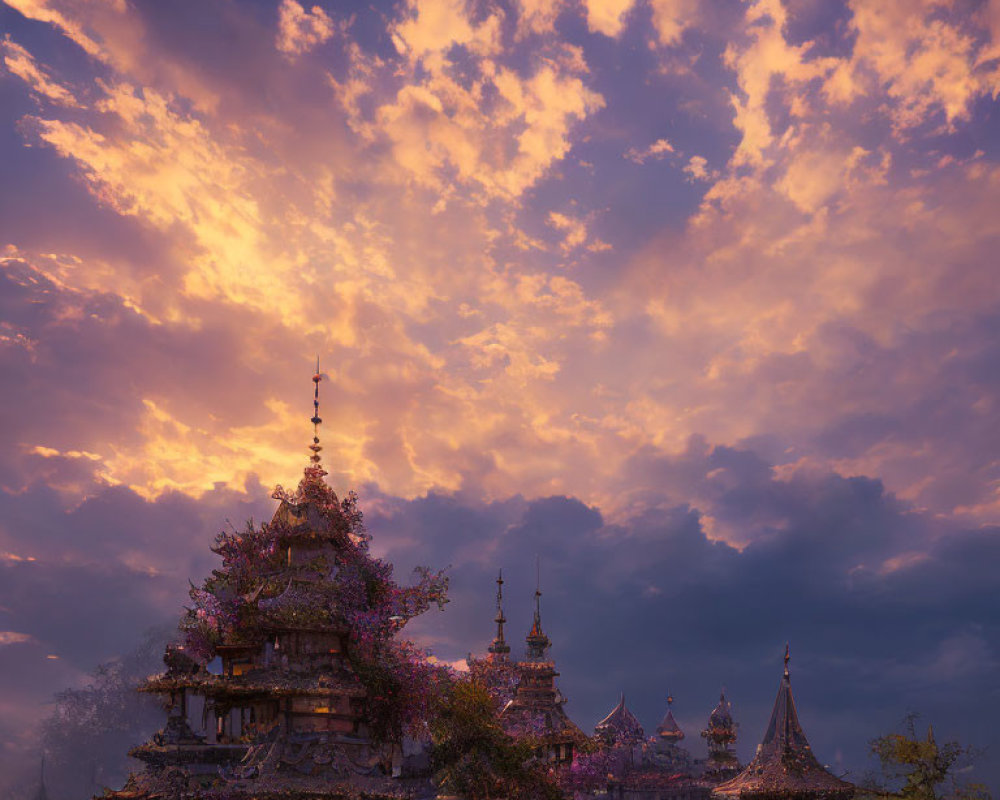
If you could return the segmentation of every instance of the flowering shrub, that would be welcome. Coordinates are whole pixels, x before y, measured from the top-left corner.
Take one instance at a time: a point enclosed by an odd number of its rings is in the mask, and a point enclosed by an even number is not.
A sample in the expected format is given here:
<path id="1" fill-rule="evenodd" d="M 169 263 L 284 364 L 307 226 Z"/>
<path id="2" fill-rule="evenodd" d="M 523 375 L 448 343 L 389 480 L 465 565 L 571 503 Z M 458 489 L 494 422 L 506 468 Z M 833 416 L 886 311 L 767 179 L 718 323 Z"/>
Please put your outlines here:
<path id="1" fill-rule="evenodd" d="M 489 658 L 470 658 L 468 662 L 470 679 L 484 688 L 493 699 L 495 707 L 498 712 L 512 699 L 516 693 L 519 680 L 519 673 L 514 663 L 508 659 Z"/>

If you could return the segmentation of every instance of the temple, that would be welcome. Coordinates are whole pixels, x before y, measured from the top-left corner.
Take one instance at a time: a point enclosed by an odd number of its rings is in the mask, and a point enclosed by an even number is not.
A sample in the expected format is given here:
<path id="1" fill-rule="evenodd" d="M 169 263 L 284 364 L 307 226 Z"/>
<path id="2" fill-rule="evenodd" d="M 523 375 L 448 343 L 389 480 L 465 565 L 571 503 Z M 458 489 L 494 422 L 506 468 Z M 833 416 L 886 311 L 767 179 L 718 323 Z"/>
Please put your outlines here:
<path id="1" fill-rule="evenodd" d="M 716 787 L 715 794 L 721 800 L 736 798 L 744 800 L 848 800 L 855 794 L 855 786 L 830 774 L 815 757 L 799 722 L 791 690 L 788 664 L 791 656 L 786 645 L 783 674 L 768 727 L 753 759 L 744 770 L 734 778 Z"/>
<path id="2" fill-rule="evenodd" d="M 540 607 L 541 590 L 537 585 L 535 595 L 535 612 L 532 626 L 526 638 L 526 658 L 515 665 L 517 676 L 517 688 L 513 697 L 500 711 L 500 722 L 505 731 L 514 736 L 529 734 L 538 738 L 542 743 L 537 754 L 541 759 L 559 764 L 571 763 L 575 753 L 588 738 L 566 714 L 563 706 L 566 702 L 555 685 L 555 679 L 558 675 L 553 661 L 547 657 L 551 644 L 542 627 Z"/>
<path id="3" fill-rule="evenodd" d="M 168 716 L 164 728 L 129 754 L 145 763 L 145 770 L 131 777 L 123 790 L 109 797 L 142 799 L 189 797 L 263 798 L 280 797 L 340 798 L 350 789 L 364 791 L 373 798 L 404 795 L 408 784 L 422 789 L 430 785 L 419 776 L 427 760 L 418 747 L 410 746 L 365 684 L 383 685 L 392 676 L 376 672 L 397 657 L 392 638 L 414 600 L 392 582 L 385 564 L 367 556 L 367 540 L 353 494 L 341 501 L 325 483 L 319 453 L 319 370 L 316 366 L 311 460 L 295 493 L 275 489 L 279 505 L 268 525 L 220 534 L 213 550 L 223 557 L 223 568 L 215 570 L 202 589 L 191 588 L 195 606 L 182 622 L 186 641 L 168 646 L 164 659 L 167 671 L 146 681 L 139 690 L 163 696 Z M 396 599 L 378 606 L 374 597 Z"/>

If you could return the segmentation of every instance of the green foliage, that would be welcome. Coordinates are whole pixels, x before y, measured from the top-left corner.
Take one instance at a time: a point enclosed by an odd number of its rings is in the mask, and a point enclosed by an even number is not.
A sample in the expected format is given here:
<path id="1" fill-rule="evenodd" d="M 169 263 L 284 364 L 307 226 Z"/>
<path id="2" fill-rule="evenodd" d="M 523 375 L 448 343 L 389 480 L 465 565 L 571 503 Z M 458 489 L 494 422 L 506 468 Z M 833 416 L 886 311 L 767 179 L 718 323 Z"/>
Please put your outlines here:
<path id="1" fill-rule="evenodd" d="M 432 739 L 432 765 L 436 773 L 435 778 L 442 791 L 459 795 L 470 800 L 505 800 L 512 797 L 521 800 L 561 800 L 562 794 L 546 766 L 532 759 L 537 743 L 527 738 L 515 740 L 505 733 L 499 723 L 494 699 L 484 685 L 471 679 L 454 680 L 443 694 L 437 712 L 430 724 Z"/>
<path id="2" fill-rule="evenodd" d="M 975 755 L 974 751 L 954 741 L 938 744 L 930 726 L 925 737 L 918 735 L 915 727 L 916 715 L 912 714 L 905 719 L 903 732 L 893 732 L 870 741 L 871 750 L 880 761 L 884 777 L 897 789 L 893 790 L 875 784 L 870 793 L 879 797 L 891 797 L 903 800 L 937 800 L 942 797 L 959 800 L 990 800 L 990 795 L 984 786 L 972 783 L 960 784 L 955 781 L 954 772 L 963 762 L 970 761 Z"/>

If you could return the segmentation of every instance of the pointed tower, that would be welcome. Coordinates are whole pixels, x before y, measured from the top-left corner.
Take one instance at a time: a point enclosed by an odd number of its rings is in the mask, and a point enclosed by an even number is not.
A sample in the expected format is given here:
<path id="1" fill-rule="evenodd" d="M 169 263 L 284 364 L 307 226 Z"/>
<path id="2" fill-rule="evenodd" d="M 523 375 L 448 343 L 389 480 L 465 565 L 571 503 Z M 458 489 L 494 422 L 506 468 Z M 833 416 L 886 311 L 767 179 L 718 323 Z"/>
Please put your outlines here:
<path id="1" fill-rule="evenodd" d="M 737 724 L 733 721 L 731 705 L 722 691 L 719 702 L 710 715 L 707 727 L 700 734 L 707 741 L 708 753 L 703 778 L 709 782 L 720 783 L 736 776 L 741 768 L 733 747 L 736 740 Z"/>
<path id="2" fill-rule="evenodd" d="M 164 659 L 166 671 L 145 681 L 140 690 L 165 697 L 167 726 L 129 754 L 145 762 L 146 770 L 131 776 L 123 791 L 107 796 L 133 800 L 215 797 L 215 785 L 225 783 L 225 797 L 240 800 L 277 795 L 342 798 L 360 787 L 373 798 L 392 796 L 398 783 L 384 774 L 389 769 L 402 780 L 420 768 L 417 752 L 403 753 L 407 689 L 426 679 L 422 663 L 405 661 L 406 669 L 394 669 L 394 660 L 406 661 L 407 646 L 394 638 L 408 619 L 445 596 L 440 577 L 425 576 L 418 587 L 403 589 L 391 579 L 391 564 L 372 558 L 354 493 L 340 499 L 324 479 L 319 432 L 319 385 L 322 379 L 318 363 L 314 381 L 311 453 L 295 492 L 277 487 L 272 496 L 280 502 L 269 524 L 219 533 L 212 549 L 223 561 L 201 587 L 191 586 L 192 606 L 180 621 L 185 642 L 168 646 Z M 221 670 L 209 672 L 205 664 L 221 663 Z"/>
<path id="3" fill-rule="evenodd" d="M 595 726 L 595 734 L 609 745 L 623 744 L 634 745 L 644 740 L 645 734 L 640 722 L 626 706 L 624 693 L 621 693 L 619 702 L 606 717 Z"/>
<path id="4" fill-rule="evenodd" d="M 495 638 L 488 648 L 488 651 L 493 659 L 507 661 L 511 648 L 506 642 L 504 636 L 504 625 L 506 621 L 503 610 L 503 606 L 502 587 L 504 582 L 502 576 L 502 570 L 498 572 L 496 601 L 497 613 L 494 621 L 497 626 L 497 630 Z"/>
<path id="5" fill-rule="evenodd" d="M 540 607 L 540 581 L 536 581 L 534 621 L 526 639 L 526 659 L 517 663 L 518 685 L 513 699 L 505 705 L 500 714 L 501 725 L 512 736 L 532 735 L 541 738 L 543 746 L 540 756 L 557 763 L 570 763 L 574 753 L 588 738 L 568 717 L 563 708 L 566 701 L 554 684 L 558 674 L 553 663 L 547 656 L 551 644 L 542 627 Z"/>
<path id="6" fill-rule="evenodd" d="M 830 774 L 815 757 L 799 722 L 791 690 L 788 665 L 790 658 L 788 646 L 786 645 L 783 674 L 768 727 L 753 759 L 747 767 L 734 778 L 716 787 L 715 792 L 719 797 L 741 798 L 741 800 L 787 798 L 797 800 L 848 800 L 854 796 L 855 789 L 853 785 Z"/>

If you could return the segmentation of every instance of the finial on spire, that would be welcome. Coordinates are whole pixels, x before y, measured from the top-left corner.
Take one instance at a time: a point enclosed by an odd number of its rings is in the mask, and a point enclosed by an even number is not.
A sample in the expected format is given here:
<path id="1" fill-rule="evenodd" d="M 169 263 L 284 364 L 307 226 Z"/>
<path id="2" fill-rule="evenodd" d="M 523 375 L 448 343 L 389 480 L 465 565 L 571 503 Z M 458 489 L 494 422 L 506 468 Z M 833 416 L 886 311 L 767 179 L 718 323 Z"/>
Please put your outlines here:
<path id="1" fill-rule="evenodd" d="M 667 700 L 668 708 L 668 709 L 673 706 L 672 705 L 674 701 L 672 694 L 668 692 Z"/>
<path id="2" fill-rule="evenodd" d="M 784 658 L 784 670 L 783 675 L 784 679 L 789 680 L 790 676 L 788 665 L 790 660 L 790 650 L 789 645 L 786 641 L 786 648 Z"/>
<path id="3" fill-rule="evenodd" d="M 550 645 L 550 641 L 543 631 L 542 627 L 540 609 L 540 599 L 542 594 L 540 590 L 540 559 L 536 554 L 536 582 L 534 619 L 532 627 L 527 637 L 529 660 L 538 661 L 543 660 Z"/>
<path id="4" fill-rule="evenodd" d="M 310 459 L 313 465 L 318 466 L 321 459 L 319 454 L 322 449 L 319 443 L 318 428 L 322 421 L 319 415 L 319 385 L 322 379 L 320 368 L 319 357 L 317 354 L 316 361 L 316 369 L 313 377 L 314 387 L 314 414 L 310 421 L 314 424 L 314 430 L 313 443 L 308 447 L 312 452 Z"/>
<path id="5" fill-rule="evenodd" d="M 497 613 L 495 620 L 497 627 L 497 632 L 496 637 L 488 649 L 489 652 L 500 656 L 505 656 L 510 652 L 510 648 L 505 642 L 503 625 L 506 621 L 503 611 L 502 604 L 502 588 L 504 581 L 502 577 L 502 569 L 498 570 L 496 604 L 497 602 Z"/>

